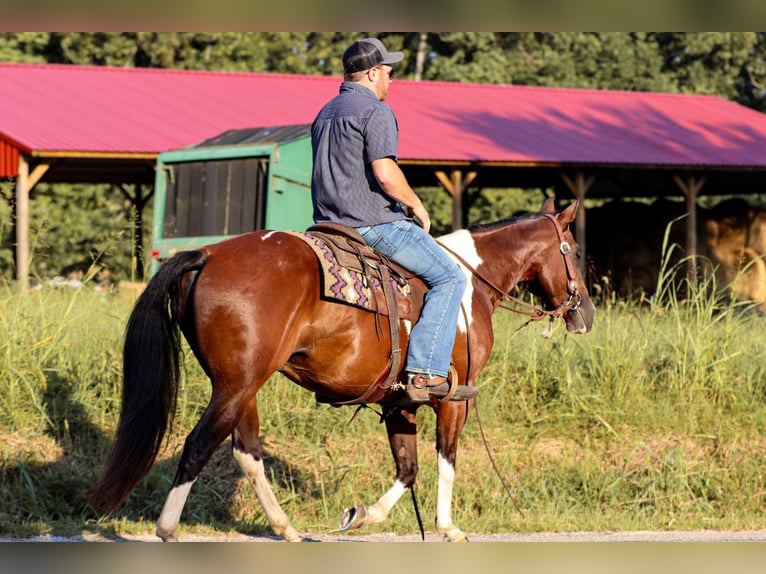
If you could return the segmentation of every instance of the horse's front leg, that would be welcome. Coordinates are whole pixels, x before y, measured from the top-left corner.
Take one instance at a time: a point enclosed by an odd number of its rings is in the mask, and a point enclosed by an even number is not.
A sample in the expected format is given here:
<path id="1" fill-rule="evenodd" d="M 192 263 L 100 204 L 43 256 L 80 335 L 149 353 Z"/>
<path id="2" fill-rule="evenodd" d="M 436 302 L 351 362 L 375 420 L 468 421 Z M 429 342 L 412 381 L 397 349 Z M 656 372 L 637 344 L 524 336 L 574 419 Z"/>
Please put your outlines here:
<path id="1" fill-rule="evenodd" d="M 438 479 L 436 529 L 438 533 L 442 534 L 447 542 L 468 542 L 466 534 L 455 525 L 452 518 L 452 498 L 455 475 L 457 446 L 459 436 L 464 426 L 468 412 L 468 403 L 443 401 L 437 409 L 436 443 Z"/>
<path id="2" fill-rule="evenodd" d="M 388 516 L 391 510 L 408 488 L 412 487 L 415 481 L 418 470 L 417 453 L 417 428 L 415 411 L 402 410 L 395 410 L 385 418 L 386 425 L 391 451 L 395 461 L 397 472 L 393 486 L 371 506 L 357 505 L 344 511 L 340 523 L 340 529 L 344 531 L 384 521 Z"/>

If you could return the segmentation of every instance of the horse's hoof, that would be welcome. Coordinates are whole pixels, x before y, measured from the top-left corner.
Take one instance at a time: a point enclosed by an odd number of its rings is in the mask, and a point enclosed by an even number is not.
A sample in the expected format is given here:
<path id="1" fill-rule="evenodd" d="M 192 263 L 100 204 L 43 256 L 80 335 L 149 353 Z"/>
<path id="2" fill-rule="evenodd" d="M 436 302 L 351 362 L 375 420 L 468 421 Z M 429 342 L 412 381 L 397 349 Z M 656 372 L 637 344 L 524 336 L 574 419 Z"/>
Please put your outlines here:
<path id="1" fill-rule="evenodd" d="M 291 526 L 284 531 L 279 534 L 286 542 L 301 542 L 305 539 Z"/>
<path id="2" fill-rule="evenodd" d="M 361 505 L 355 505 L 354 507 L 345 509 L 340 520 L 339 529 L 342 531 L 358 528 L 364 525 L 367 517 L 367 510 L 365 506 Z"/>
<path id="3" fill-rule="evenodd" d="M 303 542 L 304 538 L 302 536 L 295 534 L 297 535 L 283 536 L 283 539 L 287 542 Z"/>
<path id="4" fill-rule="evenodd" d="M 448 531 L 442 531 L 444 542 L 469 542 L 469 540 L 465 533 L 456 528 Z"/>
<path id="5" fill-rule="evenodd" d="M 157 534 L 160 539 L 164 542 L 178 542 L 179 540 L 176 534 L 172 533 L 173 534 L 167 534 L 163 535 Z"/>

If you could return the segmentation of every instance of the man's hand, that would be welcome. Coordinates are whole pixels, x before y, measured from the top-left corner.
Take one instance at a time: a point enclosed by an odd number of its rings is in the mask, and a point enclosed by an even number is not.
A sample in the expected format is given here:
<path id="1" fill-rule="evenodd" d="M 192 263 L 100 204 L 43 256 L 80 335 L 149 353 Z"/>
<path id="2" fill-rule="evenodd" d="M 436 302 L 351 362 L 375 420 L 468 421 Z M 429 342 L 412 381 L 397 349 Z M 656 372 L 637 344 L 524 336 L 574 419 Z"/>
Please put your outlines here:
<path id="1" fill-rule="evenodd" d="M 430 216 L 425 208 L 422 204 L 412 209 L 412 215 L 419 220 L 421 224 L 423 229 L 428 233 L 430 230 L 431 225 Z"/>

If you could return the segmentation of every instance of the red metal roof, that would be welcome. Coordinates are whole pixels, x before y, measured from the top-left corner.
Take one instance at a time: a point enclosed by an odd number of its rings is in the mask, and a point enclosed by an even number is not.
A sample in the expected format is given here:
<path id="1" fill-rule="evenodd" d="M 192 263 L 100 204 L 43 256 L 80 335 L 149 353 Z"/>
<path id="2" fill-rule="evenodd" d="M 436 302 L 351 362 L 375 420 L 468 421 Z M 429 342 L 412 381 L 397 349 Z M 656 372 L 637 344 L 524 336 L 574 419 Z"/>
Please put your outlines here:
<path id="1" fill-rule="evenodd" d="M 395 109 L 400 125 L 400 156 L 402 160 L 506 162 L 540 164 L 627 164 L 737 166 L 766 166 L 766 115 L 713 96 L 709 96 L 414 81 L 396 79 L 387 102 Z M 310 123 L 321 106 L 338 91 L 340 77 L 27 64 L 0 63 L 0 157 L 12 157 L 8 148 L 18 148 L 26 152 L 133 153 L 155 153 L 192 145 L 230 129 L 265 126 Z"/>

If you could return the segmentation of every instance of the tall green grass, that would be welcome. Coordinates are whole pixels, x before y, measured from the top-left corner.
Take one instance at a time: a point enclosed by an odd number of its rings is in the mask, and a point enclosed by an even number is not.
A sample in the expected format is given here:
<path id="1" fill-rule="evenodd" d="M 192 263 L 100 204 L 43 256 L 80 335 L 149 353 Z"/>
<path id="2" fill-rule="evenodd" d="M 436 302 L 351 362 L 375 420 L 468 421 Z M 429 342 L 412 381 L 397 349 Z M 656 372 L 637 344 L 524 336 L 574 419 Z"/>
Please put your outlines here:
<path id="1" fill-rule="evenodd" d="M 521 516 L 507 497 L 485 450 L 475 410 L 461 435 L 454 503 L 455 522 L 468 532 L 481 532 L 727 528 L 762 528 L 765 486 L 762 474 L 766 457 L 766 361 L 763 354 L 766 320 L 740 303 L 722 302 L 710 285 L 689 283 L 681 290 L 662 279 L 656 300 L 643 306 L 606 301 L 601 303 L 592 333 L 572 337 L 560 326 L 551 340 L 540 336 L 542 325 L 534 324 L 511 336 L 523 318 L 500 310 L 495 315 L 496 340 L 492 355 L 479 380 L 478 412 L 488 446 L 525 515 Z M 7 288 L 0 291 L 0 378 L 5 386 L 0 407 L 0 534 L 13 535 L 91 531 L 113 533 L 151 530 L 167 494 L 182 445 L 209 399 L 209 383 L 189 352 L 174 429 L 155 467 L 122 507 L 109 517 L 93 519 L 83 507 L 84 495 L 97 478 L 111 442 L 119 413 L 121 340 L 132 299 L 95 293 L 87 288 L 77 291 L 42 291 L 21 297 Z M 391 485 L 394 471 L 384 429 L 374 408 L 363 410 L 351 421 L 354 409 L 317 405 L 312 395 L 276 374 L 258 395 L 268 468 L 279 500 L 300 531 L 334 531 L 343 508 L 356 503 L 371 503 Z M 182 518 L 182 532 L 235 529 L 247 533 L 269 532 L 260 506 L 230 456 L 228 445 L 222 445 L 195 485 Z M 433 442 L 435 416 L 426 408 L 419 410 L 421 462 L 417 491 L 426 528 L 431 527 L 436 505 L 436 469 Z M 367 530 L 417 533 L 416 518 L 408 497 L 404 497 L 387 522 Z M 678 270 L 664 267 L 666 278 Z"/>

